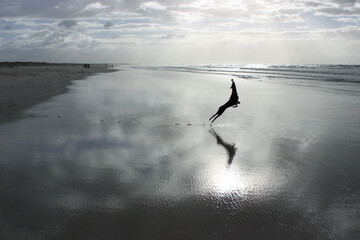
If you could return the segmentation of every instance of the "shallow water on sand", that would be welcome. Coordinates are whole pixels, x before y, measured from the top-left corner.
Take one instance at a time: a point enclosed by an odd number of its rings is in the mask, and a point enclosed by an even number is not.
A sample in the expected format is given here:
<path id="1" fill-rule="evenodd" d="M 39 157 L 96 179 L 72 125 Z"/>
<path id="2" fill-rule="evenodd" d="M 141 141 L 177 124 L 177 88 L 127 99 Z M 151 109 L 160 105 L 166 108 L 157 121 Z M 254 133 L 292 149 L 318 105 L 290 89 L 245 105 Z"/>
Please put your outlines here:
<path id="1" fill-rule="evenodd" d="M 34 107 L 28 111 L 32 117 L 0 126 L 0 239 L 358 239 L 360 235 L 360 108 L 360 96 L 340 92 L 235 79 L 241 102 L 238 108 L 229 109 L 210 127 L 207 120 L 230 96 L 230 80 L 228 76 L 159 71 L 135 70 L 130 68 L 119 72 L 94 76 L 84 81 L 76 81 L 69 92 Z"/>

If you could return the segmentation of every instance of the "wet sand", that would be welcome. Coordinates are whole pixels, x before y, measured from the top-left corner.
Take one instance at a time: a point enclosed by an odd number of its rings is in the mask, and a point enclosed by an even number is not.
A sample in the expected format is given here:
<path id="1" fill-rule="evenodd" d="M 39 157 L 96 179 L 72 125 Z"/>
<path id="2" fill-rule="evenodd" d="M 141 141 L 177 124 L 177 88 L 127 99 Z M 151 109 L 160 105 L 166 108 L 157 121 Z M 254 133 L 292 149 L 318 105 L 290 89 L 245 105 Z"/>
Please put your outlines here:
<path id="1" fill-rule="evenodd" d="M 51 97 L 65 92 L 72 81 L 86 78 L 88 76 L 98 73 L 102 73 L 116 71 L 105 66 L 105 64 L 92 64 L 90 68 L 84 69 L 82 64 L 60 64 L 38 63 L 29 63 L 23 62 L 13 63 L 0 63 L 0 124 L 10 120 L 26 117 L 22 113 L 22 111 L 30 107 Z"/>
<path id="2" fill-rule="evenodd" d="M 315 87 L 286 85 L 235 78 L 241 103 L 238 107 L 229 109 L 210 126 L 207 119 L 230 97 L 230 76 L 146 70 L 128 68 L 117 72 L 92 76 L 83 81 L 73 81 L 67 92 L 35 105 L 24 113 L 34 116 L 5 123 L 0 128 L 0 239 L 232 239 L 331 239 L 335 240 L 360 239 L 360 111 L 358 91 L 347 92 Z M 356 83 L 351 88 L 360 88 Z"/>

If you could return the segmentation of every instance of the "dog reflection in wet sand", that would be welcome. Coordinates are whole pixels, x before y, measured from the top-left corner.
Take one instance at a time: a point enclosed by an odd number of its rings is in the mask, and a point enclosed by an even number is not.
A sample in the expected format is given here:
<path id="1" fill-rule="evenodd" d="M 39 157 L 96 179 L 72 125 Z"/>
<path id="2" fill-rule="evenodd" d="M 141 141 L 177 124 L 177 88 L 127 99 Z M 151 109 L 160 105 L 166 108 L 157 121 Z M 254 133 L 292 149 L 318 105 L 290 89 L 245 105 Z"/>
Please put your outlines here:
<path id="1" fill-rule="evenodd" d="M 216 139 L 217 140 L 217 144 L 223 146 L 227 152 L 228 156 L 228 160 L 227 162 L 229 166 L 232 162 L 237 150 L 234 143 L 232 144 L 230 144 L 226 142 L 211 128 L 209 131 Z"/>

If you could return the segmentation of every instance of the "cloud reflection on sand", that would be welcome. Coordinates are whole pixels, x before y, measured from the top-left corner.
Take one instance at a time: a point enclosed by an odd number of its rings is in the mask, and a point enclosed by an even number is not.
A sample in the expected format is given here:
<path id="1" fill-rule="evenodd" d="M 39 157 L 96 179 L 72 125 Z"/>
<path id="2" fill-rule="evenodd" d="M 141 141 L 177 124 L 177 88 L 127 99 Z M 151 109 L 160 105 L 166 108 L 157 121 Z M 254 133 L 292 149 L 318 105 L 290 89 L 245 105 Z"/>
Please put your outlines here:
<path id="1" fill-rule="evenodd" d="M 348 122 L 348 128 L 340 127 L 345 120 L 356 113 L 337 108 L 339 112 L 327 112 L 324 99 L 318 97 L 338 98 L 321 92 L 302 99 L 299 94 L 310 90 L 292 89 L 287 86 L 276 86 L 258 83 L 241 83 L 239 89 L 249 95 L 238 109 L 226 112 L 219 124 L 214 124 L 213 129 L 202 125 L 219 103 L 228 98 L 228 82 L 223 83 L 215 76 L 194 75 L 187 73 L 168 73 L 133 70 L 92 77 L 87 81 L 78 81 L 69 93 L 55 98 L 46 104 L 53 107 L 35 107 L 29 112 L 50 117 L 26 119 L 0 127 L 0 166 L 0 198 L 3 206 L 0 210 L 0 222 L 8 225 L 6 236 L 32 236 L 53 238 L 113 238 L 123 235 L 133 240 L 151 235 L 163 239 L 179 236 L 183 239 L 195 238 L 212 239 L 217 235 L 224 239 L 236 239 L 239 235 L 262 239 L 273 237 L 288 239 L 294 235 L 303 239 L 319 239 L 331 236 L 338 220 L 343 218 L 350 223 L 337 230 L 336 236 L 343 236 L 345 232 L 354 233 L 357 220 L 343 213 L 352 213 L 359 210 L 357 185 L 360 181 L 356 174 L 359 164 L 352 161 L 358 154 L 359 137 L 355 136 L 345 142 L 345 134 L 356 128 L 356 122 Z M 345 105 L 354 97 L 337 96 Z M 318 105 L 311 105 L 307 100 L 315 101 Z M 287 104 L 283 104 L 283 97 L 287 98 Z M 276 97 L 269 98 L 276 90 Z M 314 121 L 309 126 L 309 117 Z"/>

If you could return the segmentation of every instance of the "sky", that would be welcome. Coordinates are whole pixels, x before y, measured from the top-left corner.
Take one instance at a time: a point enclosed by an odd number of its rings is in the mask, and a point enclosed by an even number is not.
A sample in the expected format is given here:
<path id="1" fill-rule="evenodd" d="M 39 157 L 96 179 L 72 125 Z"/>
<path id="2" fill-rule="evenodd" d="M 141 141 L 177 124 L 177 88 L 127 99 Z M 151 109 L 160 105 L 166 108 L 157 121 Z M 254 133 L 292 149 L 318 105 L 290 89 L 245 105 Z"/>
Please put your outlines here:
<path id="1" fill-rule="evenodd" d="M 43 61 L 50 62 L 97 63 L 184 64 L 327 64 L 360 64 L 360 0 L 159 0 L 155 1 L 137 0 L 0 0 L 0 61 Z"/>

